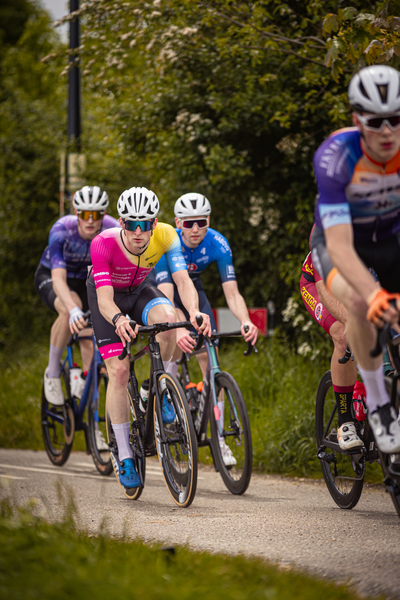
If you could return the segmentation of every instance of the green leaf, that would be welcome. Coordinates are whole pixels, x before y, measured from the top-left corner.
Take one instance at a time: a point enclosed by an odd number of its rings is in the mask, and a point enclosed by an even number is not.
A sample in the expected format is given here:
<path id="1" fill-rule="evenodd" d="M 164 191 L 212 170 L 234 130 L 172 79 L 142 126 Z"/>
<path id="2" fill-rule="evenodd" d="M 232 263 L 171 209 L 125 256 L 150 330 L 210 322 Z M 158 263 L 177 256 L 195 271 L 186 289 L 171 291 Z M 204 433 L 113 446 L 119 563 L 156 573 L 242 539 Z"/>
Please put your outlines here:
<path id="1" fill-rule="evenodd" d="M 323 32 L 328 35 L 333 32 L 337 32 L 339 29 L 339 23 L 337 15 L 330 13 L 325 18 L 323 22 Z"/>
<path id="2" fill-rule="evenodd" d="M 339 11 L 340 17 L 341 15 L 342 20 L 350 20 L 352 19 L 357 15 L 358 11 L 353 7 L 347 7 Z"/>

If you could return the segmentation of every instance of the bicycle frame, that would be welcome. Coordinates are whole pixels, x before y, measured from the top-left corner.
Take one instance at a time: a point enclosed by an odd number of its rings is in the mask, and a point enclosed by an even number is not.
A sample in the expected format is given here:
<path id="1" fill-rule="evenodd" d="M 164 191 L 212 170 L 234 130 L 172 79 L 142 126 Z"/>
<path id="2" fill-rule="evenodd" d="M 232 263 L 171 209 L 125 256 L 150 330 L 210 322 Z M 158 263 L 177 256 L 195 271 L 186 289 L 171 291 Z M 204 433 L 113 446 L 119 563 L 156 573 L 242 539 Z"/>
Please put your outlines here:
<path id="1" fill-rule="evenodd" d="M 155 335 L 150 334 L 148 344 L 135 354 L 129 358 L 130 364 L 129 377 L 134 397 L 137 401 L 139 398 L 139 393 L 137 377 L 136 378 L 134 363 L 147 354 L 150 358 L 151 367 L 150 372 L 150 390 L 154 388 L 157 401 L 158 411 L 161 404 L 160 402 L 159 393 L 157 382 L 159 375 L 165 371 L 162 363 L 159 345 L 155 338 Z M 144 429 L 144 444 L 145 456 L 152 456 L 157 455 L 153 424 L 154 426 L 153 411 L 154 395 L 150 392 L 146 413 L 146 417 Z M 161 441 L 165 443 L 163 428 L 161 425 L 160 437 L 161 435 Z M 161 412 L 158 416 L 158 424 L 162 423 Z"/>
<path id="2" fill-rule="evenodd" d="M 72 336 L 67 345 L 67 354 L 60 369 L 60 375 L 61 377 L 67 363 L 70 370 L 74 365 L 73 356 L 73 345 L 78 341 L 88 339 L 93 341 L 94 352 L 90 367 L 87 374 L 85 386 L 81 398 L 78 403 L 75 397 L 70 398 L 75 420 L 75 431 L 84 430 L 87 448 L 89 449 L 89 445 L 87 435 L 87 424 L 83 419 L 86 407 L 89 399 L 91 386 L 93 381 L 93 392 L 91 400 L 94 404 L 96 402 L 98 393 L 98 386 L 99 366 L 104 364 L 103 360 L 97 347 L 94 336 L 95 335 L 78 337 Z M 46 413 L 61 425 L 64 421 L 64 414 L 47 409 Z M 95 412 L 95 421 L 99 420 L 97 409 Z"/>

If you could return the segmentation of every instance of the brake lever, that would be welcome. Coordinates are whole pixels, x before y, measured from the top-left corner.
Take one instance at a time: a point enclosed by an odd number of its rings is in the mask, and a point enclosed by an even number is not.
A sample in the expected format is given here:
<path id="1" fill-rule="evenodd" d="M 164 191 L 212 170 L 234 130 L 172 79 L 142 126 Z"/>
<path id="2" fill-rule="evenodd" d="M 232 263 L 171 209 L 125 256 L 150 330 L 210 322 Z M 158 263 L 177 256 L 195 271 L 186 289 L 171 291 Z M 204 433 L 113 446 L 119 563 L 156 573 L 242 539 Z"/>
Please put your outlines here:
<path id="1" fill-rule="evenodd" d="M 130 340 L 127 343 L 122 352 L 118 357 L 119 360 L 124 360 L 127 355 L 130 355 L 130 351 L 133 340 L 132 336 L 130 336 Z M 130 320 L 130 325 L 133 330 L 135 329 L 137 323 L 133 320 Z"/>
<path id="2" fill-rule="evenodd" d="M 376 344 L 374 349 L 370 351 L 370 355 L 373 359 L 374 358 L 378 356 L 382 353 L 384 348 L 386 345 L 386 341 L 390 327 L 391 327 L 389 323 L 385 323 L 384 327 L 378 331 L 377 339 Z"/>

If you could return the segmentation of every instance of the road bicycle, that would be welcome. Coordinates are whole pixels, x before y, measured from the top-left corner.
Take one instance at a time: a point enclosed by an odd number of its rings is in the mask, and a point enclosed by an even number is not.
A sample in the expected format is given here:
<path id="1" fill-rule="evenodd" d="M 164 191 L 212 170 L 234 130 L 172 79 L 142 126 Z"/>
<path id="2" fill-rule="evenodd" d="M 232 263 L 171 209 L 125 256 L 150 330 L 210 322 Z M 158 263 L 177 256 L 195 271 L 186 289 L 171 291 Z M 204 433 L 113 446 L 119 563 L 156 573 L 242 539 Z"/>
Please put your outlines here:
<path id="1" fill-rule="evenodd" d="M 337 407 L 332 386 L 331 372 L 327 371 L 323 376 L 318 387 L 315 418 L 316 420 L 317 456 L 320 460 L 324 480 L 333 499 L 341 509 L 352 509 L 359 501 L 363 487 L 366 462 L 371 463 L 378 462 L 383 470 L 385 488 L 390 495 L 398 515 L 400 516 L 400 455 L 386 454 L 381 452 L 377 447 L 373 433 L 368 422 L 368 418 L 355 422 L 357 434 L 364 442 L 363 448 L 345 452 L 340 449 L 337 438 L 338 423 L 337 418 Z M 389 324 L 379 331 L 377 344 L 370 356 L 378 356 L 388 344 L 395 367 L 393 375 L 385 378 L 385 383 L 391 399 L 391 404 L 399 414 L 399 398 L 397 394 L 397 383 L 400 377 L 400 362 L 399 351 L 400 337 L 393 339 Z M 342 356 L 341 362 L 347 362 Z M 367 415 L 366 406 L 363 412 Z"/>
<path id="2" fill-rule="evenodd" d="M 94 464 L 101 475 L 109 475 L 112 471 L 112 466 L 106 441 L 106 393 L 108 382 L 107 370 L 96 344 L 94 336 L 82 336 L 74 333 L 67 344 L 67 354 L 64 360 L 60 365 L 60 375 L 64 399 L 64 406 L 55 406 L 48 403 L 44 393 L 44 385 L 42 390 L 41 419 L 42 433 L 46 452 L 50 460 L 54 465 L 61 466 L 66 462 L 71 452 L 75 432 L 84 430 L 87 452 L 91 454 Z M 75 365 L 73 354 L 73 347 L 81 339 L 92 340 L 94 349 L 92 362 L 86 377 L 86 382 L 80 400 L 71 395 L 70 374 Z M 84 318 L 89 319 L 90 311 L 84 314 Z M 87 407 L 87 422 L 85 418 L 85 411 Z"/>
<path id="3" fill-rule="evenodd" d="M 216 471 L 220 473 L 226 487 L 232 494 L 241 495 L 247 490 L 250 482 L 252 470 L 252 445 L 250 425 L 245 402 L 239 386 L 231 374 L 221 370 L 216 349 L 215 341 L 223 337 L 235 337 L 242 336 L 240 330 L 228 333 L 213 332 L 211 336 L 199 335 L 197 344 L 192 354 L 182 353 L 182 357 L 177 363 L 182 366 L 179 379 L 186 393 L 191 412 L 196 434 L 198 447 L 209 446 Z M 198 386 L 192 383 L 189 374 L 188 363 L 192 355 L 200 352 L 204 341 L 208 359 L 207 371 L 203 382 Z M 231 451 L 236 464 L 228 465 L 224 463 L 220 441 L 225 443 Z M 257 352 L 250 342 L 244 356 L 250 355 L 253 349 Z"/>
<path id="4" fill-rule="evenodd" d="M 129 499 L 136 500 L 141 496 L 145 483 L 146 457 L 158 455 L 160 464 L 168 491 L 176 504 L 181 507 L 187 507 L 192 503 L 195 496 L 197 483 L 197 448 L 195 432 L 184 392 L 178 380 L 170 374 L 165 372 L 161 358 L 159 345 L 156 339 L 158 333 L 181 327 L 191 326 L 189 322 L 180 322 L 176 323 L 157 323 L 150 326 L 139 327 L 138 334 L 148 334 L 148 344 L 138 352 L 131 356 L 131 342 L 128 343 L 119 357 L 122 361 L 128 355 L 130 363 L 128 393 L 131 419 L 129 441 L 133 454 L 136 469 L 141 481 L 141 487 L 130 489 L 120 485 L 124 494 Z M 146 355 L 150 356 L 149 396 L 144 409 L 135 372 L 135 362 Z M 119 472 L 118 449 L 110 418 L 107 410 L 107 433 L 112 463 L 116 477 L 119 483 Z M 171 402 L 175 413 L 175 420 L 169 424 L 164 424 L 162 418 L 162 400 L 166 395 L 166 401 Z M 135 321 L 129 321 L 132 328 L 136 326 Z"/>

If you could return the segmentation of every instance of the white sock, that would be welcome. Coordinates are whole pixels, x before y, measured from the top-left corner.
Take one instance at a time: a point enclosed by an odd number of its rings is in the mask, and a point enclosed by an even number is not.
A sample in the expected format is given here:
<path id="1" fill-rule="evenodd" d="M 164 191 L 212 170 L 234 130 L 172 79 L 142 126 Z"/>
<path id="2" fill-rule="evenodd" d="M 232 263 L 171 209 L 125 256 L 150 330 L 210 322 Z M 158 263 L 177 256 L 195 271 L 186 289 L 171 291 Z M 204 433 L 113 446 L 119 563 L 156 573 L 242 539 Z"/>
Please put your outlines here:
<path id="1" fill-rule="evenodd" d="M 133 453 L 131 448 L 129 444 L 129 438 L 130 424 L 128 421 L 127 423 L 117 424 L 112 424 L 116 439 L 118 450 L 119 460 L 120 462 L 128 458 L 133 458 Z"/>
<path id="2" fill-rule="evenodd" d="M 168 369 L 170 365 L 171 361 L 171 359 L 167 361 L 162 361 L 163 363 L 164 370 L 167 372 L 169 372 Z"/>
<path id="3" fill-rule="evenodd" d="M 60 349 L 50 344 L 49 357 L 49 361 L 48 366 L 46 370 L 46 374 L 48 378 L 54 378 L 60 376 L 60 362 L 64 349 Z"/>
<path id="4" fill-rule="evenodd" d="M 366 390 L 366 403 L 368 410 L 372 413 L 380 407 L 390 402 L 390 398 L 386 389 L 384 381 L 384 375 L 382 365 L 375 371 L 367 371 L 358 366 L 358 369 L 362 377 Z"/>
<path id="5" fill-rule="evenodd" d="M 175 361 L 170 361 L 168 367 L 164 370 L 170 374 L 176 377 L 177 377 L 178 373 L 178 366 Z"/>

